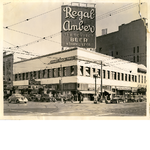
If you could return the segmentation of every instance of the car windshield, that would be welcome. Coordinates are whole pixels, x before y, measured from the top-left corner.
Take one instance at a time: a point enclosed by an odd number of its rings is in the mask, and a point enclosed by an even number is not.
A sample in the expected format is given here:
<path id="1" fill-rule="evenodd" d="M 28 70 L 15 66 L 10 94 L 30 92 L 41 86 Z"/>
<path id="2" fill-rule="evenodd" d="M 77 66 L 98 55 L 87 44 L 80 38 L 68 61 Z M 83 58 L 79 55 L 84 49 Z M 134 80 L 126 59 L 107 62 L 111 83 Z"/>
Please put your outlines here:
<path id="1" fill-rule="evenodd" d="M 24 97 L 20 94 L 15 94 L 12 96 L 17 97 Z"/>

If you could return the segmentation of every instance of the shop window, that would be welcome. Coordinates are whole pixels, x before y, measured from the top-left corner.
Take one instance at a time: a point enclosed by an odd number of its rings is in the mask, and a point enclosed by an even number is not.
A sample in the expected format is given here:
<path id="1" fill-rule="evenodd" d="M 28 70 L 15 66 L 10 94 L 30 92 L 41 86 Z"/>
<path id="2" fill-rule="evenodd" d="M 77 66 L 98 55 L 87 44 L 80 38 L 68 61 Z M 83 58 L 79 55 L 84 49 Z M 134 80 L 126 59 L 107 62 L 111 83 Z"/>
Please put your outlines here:
<path id="1" fill-rule="evenodd" d="M 61 77 L 61 68 L 58 68 L 58 77 Z"/>
<path id="2" fill-rule="evenodd" d="M 139 62 L 139 56 L 137 56 L 137 62 Z"/>
<path id="3" fill-rule="evenodd" d="M 107 71 L 107 74 L 109 80 L 110 78 L 110 71 Z"/>
<path id="4" fill-rule="evenodd" d="M 25 73 L 23 73 L 23 80 L 25 80 Z"/>
<path id="5" fill-rule="evenodd" d="M 26 80 L 28 80 L 29 79 L 28 74 L 27 72 L 26 74 Z"/>
<path id="6" fill-rule="evenodd" d="M 133 53 L 135 53 L 135 47 L 133 47 Z"/>
<path id="7" fill-rule="evenodd" d="M 139 53 L 139 46 L 137 46 L 137 53 Z"/>
<path id="8" fill-rule="evenodd" d="M 103 78 L 106 78 L 106 74 L 104 73 L 107 71 L 103 70 Z"/>
<path id="9" fill-rule="evenodd" d="M 71 66 L 71 75 L 74 75 L 75 74 L 75 70 L 74 66 Z"/>
<path id="10" fill-rule="evenodd" d="M 17 81 L 17 74 L 15 74 L 15 81 Z"/>
<path id="11" fill-rule="evenodd" d="M 132 75 L 132 80 L 134 83 L 134 75 Z"/>
<path id="12" fill-rule="evenodd" d="M 144 76 L 144 83 L 146 83 L 146 76 Z"/>
<path id="13" fill-rule="evenodd" d="M 86 76 L 89 77 L 90 77 L 90 67 L 86 67 Z"/>
<path id="14" fill-rule="evenodd" d="M 137 76 L 135 76 L 135 82 L 137 82 Z"/>
<path id="15" fill-rule="evenodd" d="M 141 77 L 141 83 L 143 83 L 143 74 Z"/>
<path id="16" fill-rule="evenodd" d="M 120 73 L 118 73 L 118 80 L 120 80 Z"/>
<path id="17" fill-rule="evenodd" d="M 125 74 L 125 81 L 127 81 L 127 74 Z"/>
<path id="18" fill-rule="evenodd" d="M 138 75 L 138 83 L 140 83 L 140 75 Z"/>
<path id="19" fill-rule="evenodd" d="M 63 67 L 63 76 L 66 76 L 66 67 Z"/>
<path id="20" fill-rule="evenodd" d="M 122 81 L 124 81 L 124 74 L 122 72 Z"/>
<path id="21" fill-rule="evenodd" d="M 131 81 L 131 75 L 129 75 L 129 81 Z"/>

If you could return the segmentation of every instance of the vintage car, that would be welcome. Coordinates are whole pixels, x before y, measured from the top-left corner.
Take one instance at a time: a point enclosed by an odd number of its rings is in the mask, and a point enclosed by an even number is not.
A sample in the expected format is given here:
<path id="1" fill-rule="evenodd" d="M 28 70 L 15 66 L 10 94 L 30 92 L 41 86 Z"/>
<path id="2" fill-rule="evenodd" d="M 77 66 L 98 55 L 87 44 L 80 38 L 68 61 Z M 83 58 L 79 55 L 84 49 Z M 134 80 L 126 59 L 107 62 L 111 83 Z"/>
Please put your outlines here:
<path id="1" fill-rule="evenodd" d="M 125 100 L 122 96 L 118 95 L 116 96 L 113 98 L 112 97 L 111 103 L 118 103 L 123 102 L 124 104 Z"/>
<path id="2" fill-rule="evenodd" d="M 10 103 L 14 102 L 15 103 L 27 103 L 28 101 L 28 99 L 24 96 L 20 94 L 12 94 L 8 99 L 9 104 Z"/>

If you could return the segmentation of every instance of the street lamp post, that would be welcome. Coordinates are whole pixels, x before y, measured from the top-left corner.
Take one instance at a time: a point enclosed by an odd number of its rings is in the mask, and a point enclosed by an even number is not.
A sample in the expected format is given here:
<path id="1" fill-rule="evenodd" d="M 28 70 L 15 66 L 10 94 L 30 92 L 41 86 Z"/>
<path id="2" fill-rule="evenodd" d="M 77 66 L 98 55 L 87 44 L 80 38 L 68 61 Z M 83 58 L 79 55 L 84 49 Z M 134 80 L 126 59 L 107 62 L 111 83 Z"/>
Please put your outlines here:
<path id="1" fill-rule="evenodd" d="M 97 100 L 96 89 L 96 79 L 98 76 L 97 72 L 96 74 L 93 75 L 93 76 L 95 79 L 95 94 L 94 99 L 94 103 L 97 104 Z"/>

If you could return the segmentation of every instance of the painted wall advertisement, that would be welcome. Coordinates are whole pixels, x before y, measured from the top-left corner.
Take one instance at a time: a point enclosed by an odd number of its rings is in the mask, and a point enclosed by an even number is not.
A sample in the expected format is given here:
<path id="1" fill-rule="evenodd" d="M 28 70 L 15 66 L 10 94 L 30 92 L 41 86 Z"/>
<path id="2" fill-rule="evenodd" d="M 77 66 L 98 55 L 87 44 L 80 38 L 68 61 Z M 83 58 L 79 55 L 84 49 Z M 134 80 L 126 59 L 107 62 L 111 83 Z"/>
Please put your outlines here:
<path id="1" fill-rule="evenodd" d="M 61 25 L 62 31 L 61 43 L 62 47 L 74 47 L 91 48 L 95 48 L 95 34 L 96 30 L 95 21 L 95 8 L 93 7 L 85 7 L 73 6 L 69 6 L 63 5 L 61 11 L 62 17 L 62 21 Z"/>

